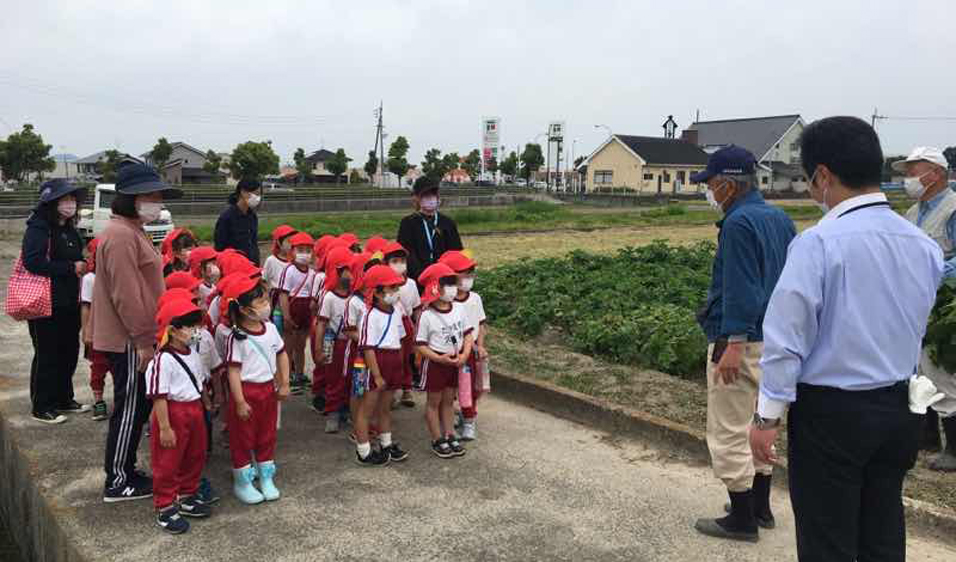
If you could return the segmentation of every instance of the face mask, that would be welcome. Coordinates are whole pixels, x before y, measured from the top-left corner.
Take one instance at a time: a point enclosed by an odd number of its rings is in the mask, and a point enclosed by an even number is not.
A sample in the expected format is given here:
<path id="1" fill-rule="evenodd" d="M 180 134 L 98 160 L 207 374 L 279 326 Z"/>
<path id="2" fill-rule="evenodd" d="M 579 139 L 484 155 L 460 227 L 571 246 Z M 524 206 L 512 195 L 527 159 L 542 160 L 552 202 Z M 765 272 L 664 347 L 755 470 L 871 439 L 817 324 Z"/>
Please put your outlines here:
<path id="1" fill-rule="evenodd" d="M 259 204 L 262 198 L 258 194 L 254 193 L 250 193 L 247 199 L 247 203 L 250 208 L 255 209 Z"/>
<path id="2" fill-rule="evenodd" d="M 76 214 L 77 204 L 76 200 L 65 199 L 61 199 L 58 203 L 57 208 L 60 216 L 66 219 L 72 218 Z"/>
<path id="3" fill-rule="evenodd" d="M 271 317 L 271 309 L 268 305 L 261 307 L 252 307 L 251 310 L 252 311 L 251 318 L 259 320 L 264 322 L 269 320 Z"/>
<path id="4" fill-rule="evenodd" d="M 137 205 L 137 211 L 140 218 L 144 223 L 150 223 L 159 219 L 163 208 L 163 204 L 155 202 L 142 202 Z"/>
<path id="5" fill-rule="evenodd" d="M 722 203 L 718 202 L 714 194 L 714 190 L 708 188 L 705 193 L 706 198 L 709 205 L 715 210 L 722 214 L 724 211 Z M 720 189 L 726 184 L 723 184 L 714 189 Z"/>
<path id="6" fill-rule="evenodd" d="M 438 208 L 439 204 L 439 200 L 437 196 L 428 196 L 421 199 L 421 207 L 423 211 L 430 212 L 434 212 Z"/>
<path id="7" fill-rule="evenodd" d="M 814 200 L 815 203 L 818 207 L 825 215 L 829 212 L 830 208 L 826 201 L 827 190 L 825 188 L 823 191 L 823 201 L 821 202 Z M 808 187 L 813 188 L 815 178 L 817 173 L 816 169 L 813 174 L 812 174 L 808 183 Z"/>
<path id="8" fill-rule="evenodd" d="M 400 295 L 397 291 L 390 293 L 386 293 L 383 298 L 384 302 L 389 305 L 394 305 L 398 303 L 400 299 Z"/>
<path id="9" fill-rule="evenodd" d="M 921 199 L 928 187 L 924 185 L 921 180 L 928 174 L 928 172 L 916 177 L 908 177 L 904 179 L 904 188 L 908 196 L 913 199 Z"/>
<path id="10" fill-rule="evenodd" d="M 302 265 L 306 265 L 310 262 L 312 257 L 311 253 L 305 252 L 297 252 L 295 258 L 296 263 Z"/>
<path id="11" fill-rule="evenodd" d="M 451 302 L 456 298 L 458 289 L 457 286 L 451 285 L 442 287 L 442 293 L 440 299 L 445 302 Z"/>
<path id="12" fill-rule="evenodd" d="M 214 264 L 210 264 L 212 265 L 207 266 L 207 271 L 206 276 L 209 283 L 214 285 L 219 280 L 221 276 L 221 272 L 218 266 Z"/>
<path id="13" fill-rule="evenodd" d="M 406 262 L 394 262 L 389 265 L 395 273 L 399 275 L 405 275 L 407 271 L 407 266 Z"/>
<path id="14" fill-rule="evenodd" d="M 458 287 L 465 292 L 469 292 L 472 290 L 474 283 L 474 276 L 468 276 L 460 279 Z"/>

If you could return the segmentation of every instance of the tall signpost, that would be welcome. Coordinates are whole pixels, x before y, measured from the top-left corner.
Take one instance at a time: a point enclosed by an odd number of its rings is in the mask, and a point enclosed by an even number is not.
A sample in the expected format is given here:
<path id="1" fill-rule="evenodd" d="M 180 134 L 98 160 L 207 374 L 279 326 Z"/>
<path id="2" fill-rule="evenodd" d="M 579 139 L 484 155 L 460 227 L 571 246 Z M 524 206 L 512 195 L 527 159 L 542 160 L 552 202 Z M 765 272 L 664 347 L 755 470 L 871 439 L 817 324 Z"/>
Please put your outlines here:
<path id="1" fill-rule="evenodd" d="M 499 155 L 500 147 L 500 131 L 501 119 L 498 117 L 484 117 L 481 122 L 482 126 L 481 131 L 481 171 L 479 179 L 484 180 L 486 172 L 492 159 L 500 161 Z"/>
<path id="2" fill-rule="evenodd" d="M 558 172 L 554 177 L 554 183 L 555 189 L 563 184 L 561 176 L 561 162 L 563 155 L 563 144 L 565 129 L 565 121 L 552 121 L 548 127 L 548 190 L 551 191 L 552 181 L 552 172 L 551 160 L 552 144 L 554 147 L 554 165 L 553 169 Z"/>

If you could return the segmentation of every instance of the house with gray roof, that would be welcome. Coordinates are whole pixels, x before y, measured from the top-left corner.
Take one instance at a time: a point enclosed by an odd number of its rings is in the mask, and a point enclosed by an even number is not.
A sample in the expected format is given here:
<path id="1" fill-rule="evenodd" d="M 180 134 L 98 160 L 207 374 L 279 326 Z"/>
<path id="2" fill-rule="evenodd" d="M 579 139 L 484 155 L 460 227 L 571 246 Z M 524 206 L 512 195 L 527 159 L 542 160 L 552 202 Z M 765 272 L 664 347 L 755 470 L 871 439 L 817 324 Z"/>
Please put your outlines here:
<path id="1" fill-rule="evenodd" d="M 630 192 L 658 194 L 699 193 L 703 186 L 689 183 L 690 175 L 706 168 L 708 156 L 699 146 L 685 140 L 669 138 L 614 134 L 594 150 L 578 168 L 586 170 L 584 187 L 587 192 L 615 191 L 622 188 Z"/>

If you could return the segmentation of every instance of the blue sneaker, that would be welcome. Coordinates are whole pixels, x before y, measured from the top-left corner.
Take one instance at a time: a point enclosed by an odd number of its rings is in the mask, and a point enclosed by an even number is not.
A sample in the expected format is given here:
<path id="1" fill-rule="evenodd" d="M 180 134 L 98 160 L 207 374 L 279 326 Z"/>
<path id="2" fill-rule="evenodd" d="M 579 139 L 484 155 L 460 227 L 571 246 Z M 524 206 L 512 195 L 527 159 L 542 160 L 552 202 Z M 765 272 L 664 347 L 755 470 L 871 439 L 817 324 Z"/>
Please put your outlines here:
<path id="1" fill-rule="evenodd" d="M 205 505 L 212 505 L 216 503 L 221 499 L 207 478 L 203 477 L 200 482 L 199 487 L 195 495 L 196 499 L 201 503 Z"/>
<path id="2" fill-rule="evenodd" d="M 189 523 L 180 515 L 178 506 L 174 504 L 157 512 L 157 524 L 166 532 L 170 534 L 176 535 L 184 533 L 188 531 L 190 527 Z"/>

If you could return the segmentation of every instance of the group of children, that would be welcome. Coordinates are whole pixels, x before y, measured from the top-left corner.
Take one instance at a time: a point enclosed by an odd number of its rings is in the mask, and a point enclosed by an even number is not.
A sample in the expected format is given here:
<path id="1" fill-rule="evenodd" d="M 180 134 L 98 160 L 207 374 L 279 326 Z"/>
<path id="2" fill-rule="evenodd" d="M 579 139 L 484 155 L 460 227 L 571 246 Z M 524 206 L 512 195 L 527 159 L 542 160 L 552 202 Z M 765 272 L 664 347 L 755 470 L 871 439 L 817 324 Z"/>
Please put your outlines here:
<path id="1" fill-rule="evenodd" d="M 433 452 L 442 459 L 465 455 L 464 441 L 476 439 L 477 400 L 490 389 L 482 300 L 473 290 L 475 263 L 467 252 L 449 251 L 421 274 L 417 282 L 405 276 L 407 252 L 400 244 L 375 236 L 362 245 L 354 235 L 312 237 L 284 224 L 273 231 L 273 250 L 261 270 L 239 252 L 200 246 L 188 229 L 173 230 L 161 246 L 166 287 L 157 310 L 158 337 L 156 354 L 146 370 L 147 394 L 153 403 L 150 431 L 154 500 L 158 524 L 169 533 L 184 533 L 190 526 L 183 517 L 208 517 L 217 498 L 202 473 L 210 447 L 213 410 L 224 407 L 236 498 L 249 505 L 277 499 L 275 451 L 281 401 L 310 389 L 312 408 L 326 416 L 325 431 L 333 434 L 351 422 L 358 465 L 382 466 L 409 458 L 393 437 L 392 410 L 401 405 L 415 407 L 410 392 L 415 387 L 426 392 L 425 418 Z M 101 393 L 109 362 L 87 345 L 97 420 L 107 416 Z M 83 295 L 92 294 L 97 240 L 89 242 L 89 272 L 83 282 Z M 306 375 L 306 351 L 313 361 L 312 379 Z M 459 424 L 455 419 L 455 400 L 460 404 Z M 85 311 L 90 298 L 82 298 Z"/>

